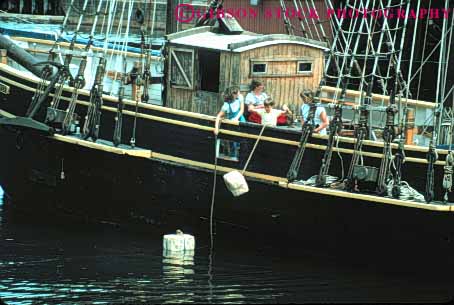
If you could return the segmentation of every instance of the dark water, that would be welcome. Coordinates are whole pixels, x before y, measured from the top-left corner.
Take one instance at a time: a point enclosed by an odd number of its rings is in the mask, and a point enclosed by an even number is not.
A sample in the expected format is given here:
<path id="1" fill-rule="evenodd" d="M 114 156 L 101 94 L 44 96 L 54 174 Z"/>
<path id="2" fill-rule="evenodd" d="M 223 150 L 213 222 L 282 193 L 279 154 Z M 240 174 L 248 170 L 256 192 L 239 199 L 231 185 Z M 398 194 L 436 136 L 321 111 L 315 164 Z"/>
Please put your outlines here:
<path id="1" fill-rule="evenodd" d="M 292 255 L 279 255 L 278 249 L 271 251 L 259 247 L 237 243 L 234 239 L 227 242 L 217 241 L 215 252 L 210 262 L 208 242 L 196 240 L 196 250 L 194 256 L 163 255 L 161 239 L 119 231 L 113 228 L 64 226 L 60 224 L 28 222 L 14 212 L 8 204 L 0 204 L 0 299 L 7 304 L 90 304 L 193 303 L 279 303 L 394 302 L 446 302 L 452 298 L 454 289 L 453 280 L 435 275 L 420 274 L 417 270 L 376 269 L 372 261 L 369 265 L 354 265 L 320 256 L 296 253 Z"/>

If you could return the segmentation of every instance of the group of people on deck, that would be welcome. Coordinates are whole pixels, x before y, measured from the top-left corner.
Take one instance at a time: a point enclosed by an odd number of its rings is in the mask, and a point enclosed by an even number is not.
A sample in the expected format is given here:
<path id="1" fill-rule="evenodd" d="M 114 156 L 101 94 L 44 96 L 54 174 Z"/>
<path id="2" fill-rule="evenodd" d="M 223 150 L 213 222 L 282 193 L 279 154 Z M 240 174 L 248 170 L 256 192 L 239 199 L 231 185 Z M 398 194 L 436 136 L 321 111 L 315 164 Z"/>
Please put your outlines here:
<path id="1" fill-rule="evenodd" d="M 233 86 L 226 89 L 224 93 L 224 103 L 216 118 L 214 133 L 217 135 L 219 132 L 220 119 L 225 118 L 236 121 L 246 122 L 245 114 L 255 114 L 261 117 L 261 124 L 272 126 L 277 126 L 278 117 L 283 114 L 292 114 L 287 105 L 285 103 L 282 107 L 283 110 L 273 109 L 274 103 L 272 99 L 264 91 L 264 86 L 262 82 L 253 80 L 250 87 L 250 91 L 245 98 L 241 95 L 239 87 Z M 321 134 L 326 134 L 326 129 L 329 124 L 328 118 L 325 109 L 321 106 L 317 106 L 314 118 L 315 127 L 314 132 Z M 301 120 L 303 125 L 309 114 L 310 104 L 314 98 L 312 91 L 308 90 L 304 90 L 300 95 L 304 103 L 301 108 Z"/>

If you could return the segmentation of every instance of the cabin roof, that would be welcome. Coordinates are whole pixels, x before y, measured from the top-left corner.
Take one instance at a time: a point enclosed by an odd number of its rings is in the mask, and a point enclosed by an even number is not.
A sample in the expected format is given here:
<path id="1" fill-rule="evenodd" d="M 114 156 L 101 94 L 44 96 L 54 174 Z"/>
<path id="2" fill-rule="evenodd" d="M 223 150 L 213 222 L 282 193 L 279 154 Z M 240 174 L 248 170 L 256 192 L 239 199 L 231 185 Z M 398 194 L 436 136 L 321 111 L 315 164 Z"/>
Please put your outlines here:
<path id="1" fill-rule="evenodd" d="M 173 44 L 175 44 L 205 48 L 226 51 L 230 51 L 229 45 L 232 43 L 236 43 L 243 42 L 250 40 L 256 36 L 249 35 L 245 34 L 235 35 L 230 35 L 218 34 L 210 32 L 206 32 L 204 33 L 199 33 L 175 39 L 170 41 Z"/>
<path id="2" fill-rule="evenodd" d="M 264 35 L 248 32 L 244 32 L 240 34 L 223 34 L 214 32 L 212 27 L 205 27 L 195 28 L 168 35 L 167 36 L 169 43 L 183 46 L 187 46 L 210 49 L 222 51 L 242 52 L 253 49 L 266 46 L 280 44 L 297 44 L 319 49 L 324 50 L 328 50 L 326 43 L 304 38 L 302 37 L 279 34 Z"/>

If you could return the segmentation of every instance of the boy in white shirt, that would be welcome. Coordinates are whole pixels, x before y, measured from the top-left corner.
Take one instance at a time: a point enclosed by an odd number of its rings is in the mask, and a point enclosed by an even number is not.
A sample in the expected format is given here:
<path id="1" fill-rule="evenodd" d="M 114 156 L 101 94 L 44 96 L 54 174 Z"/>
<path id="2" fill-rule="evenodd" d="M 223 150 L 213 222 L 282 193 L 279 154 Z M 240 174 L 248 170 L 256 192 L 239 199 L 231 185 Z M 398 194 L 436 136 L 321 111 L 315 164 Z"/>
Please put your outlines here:
<path id="1" fill-rule="evenodd" d="M 284 113 L 287 113 L 292 114 L 287 106 L 288 105 L 283 105 L 282 110 L 273 109 L 274 103 L 271 98 L 267 98 L 265 102 L 264 103 L 264 108 L 253 109 L 252 111 L 255 112 L 261 116 L 261 124 L 271 126 L 277 126 L 277 120 L 280 115 Z"/>

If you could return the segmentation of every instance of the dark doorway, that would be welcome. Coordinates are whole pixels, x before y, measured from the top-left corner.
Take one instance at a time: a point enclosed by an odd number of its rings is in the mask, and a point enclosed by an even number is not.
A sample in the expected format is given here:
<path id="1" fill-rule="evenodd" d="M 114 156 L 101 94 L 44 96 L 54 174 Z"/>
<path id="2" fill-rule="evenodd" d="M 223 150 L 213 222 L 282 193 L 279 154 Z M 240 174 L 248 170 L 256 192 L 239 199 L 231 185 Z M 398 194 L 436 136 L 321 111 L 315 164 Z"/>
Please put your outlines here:
<path id="1" fill-rule="evenodd" d="M 210 92 L 219 93 L 219 86 L 220 64 L 220 53 L 214 51 L 200 50 L 198 54 L 199 64 L 200 86 L 200 90 Z"/>

